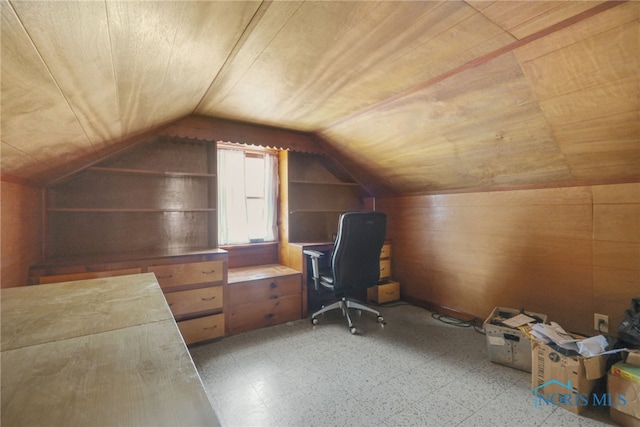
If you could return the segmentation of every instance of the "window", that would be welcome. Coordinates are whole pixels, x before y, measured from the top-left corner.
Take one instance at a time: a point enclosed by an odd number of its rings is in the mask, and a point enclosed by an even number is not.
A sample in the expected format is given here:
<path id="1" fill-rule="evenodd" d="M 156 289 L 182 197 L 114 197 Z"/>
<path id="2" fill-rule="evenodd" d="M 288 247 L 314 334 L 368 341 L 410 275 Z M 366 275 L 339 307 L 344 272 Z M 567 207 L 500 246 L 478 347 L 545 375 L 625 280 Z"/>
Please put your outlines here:
<path id="1" fill-rule="evenodd" d="M 278 178 L 277 157 L 271 150 L 247 149 L 242 146 L 237 147 L 230 144 L 218 143 L 218 244 L 223 245 L 272 241 L 276 240 L 277 232 L 277 227 L 276 223 Z"/>

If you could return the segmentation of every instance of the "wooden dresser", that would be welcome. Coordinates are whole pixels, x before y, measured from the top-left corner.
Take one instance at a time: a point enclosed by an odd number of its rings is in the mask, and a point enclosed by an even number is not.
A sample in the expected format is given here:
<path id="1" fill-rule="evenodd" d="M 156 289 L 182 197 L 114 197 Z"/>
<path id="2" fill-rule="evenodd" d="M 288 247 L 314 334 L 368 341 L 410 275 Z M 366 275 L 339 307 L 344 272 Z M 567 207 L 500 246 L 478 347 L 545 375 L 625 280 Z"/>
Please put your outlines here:
<path id="1" fill-rule="evenodd" d="M 228 306 L 226 310 L 228 323 L 228 334 L 235 334 L 299 319 L 302 317 L 303 297 L 301 273 L 288 267 L 276 264 L 229 269 L 228 277 Z"/>
<path id="2" fill-rule="evenodd" d="M 108 277 L 147 272 L 154 273 L 186 343 L 190 344 L 225 336 L 225 296 L 228 256 L 226 251 L 218 249 L 174 253 L 126 253 L 115 255 L 81 259 L 77 258 L 70 262 L 59 261 L 32 267 L 30 273 L 33 282 L 41 284 L 101 277 Z"/>
<path id="3" fill-rule="evenodd" d="M 3 425 L 91 426 L 114 425 L 150 426 L 216 426 L 220 424 L 210 404 L 197 371 L 164 299 L 163 294 L 153 274 L 138 274 L 125 276 L 2 289 L 1 293 L 2 315 L 1 329 L 2 379 L 1 411 Z"/>

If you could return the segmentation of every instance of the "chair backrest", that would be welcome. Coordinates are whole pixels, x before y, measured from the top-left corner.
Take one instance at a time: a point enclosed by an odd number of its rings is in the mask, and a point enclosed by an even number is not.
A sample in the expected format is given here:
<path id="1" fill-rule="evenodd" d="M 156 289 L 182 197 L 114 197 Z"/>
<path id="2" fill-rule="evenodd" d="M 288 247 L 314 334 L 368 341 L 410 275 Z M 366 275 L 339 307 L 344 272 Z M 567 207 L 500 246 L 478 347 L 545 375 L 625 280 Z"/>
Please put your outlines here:
<path id="1" fill-rule="evenodd" d="M 331 266 L 334 282 L 334 291 L 368 288 L 377 284 L 379 280 L 380 270 L 380 253 L 386 237 L 386 215 L 381 212 L 350 212 L 344 213 L 340 216 L 337 236 L 331 258 Z"/>

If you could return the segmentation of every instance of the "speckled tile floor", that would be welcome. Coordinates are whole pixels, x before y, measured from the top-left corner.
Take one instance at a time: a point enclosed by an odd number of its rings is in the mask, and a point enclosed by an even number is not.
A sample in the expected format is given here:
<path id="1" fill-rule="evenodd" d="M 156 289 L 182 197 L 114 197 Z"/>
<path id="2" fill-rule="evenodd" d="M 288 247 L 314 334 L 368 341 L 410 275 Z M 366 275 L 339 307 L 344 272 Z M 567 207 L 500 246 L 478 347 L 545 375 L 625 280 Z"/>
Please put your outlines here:
<path id="1" fill-rule="evenodd" d="M 315 327 L 306 319 L 225 338 L 215 342 L 191 348 L 191 353 L 212 403 L 223 425 L 228 427 L 249 426 L 303 427 L 308 426 L 540 426 L 613 426 L 602 408 L 590 408 L 585 415 L 578 416 L 562 408 L 548 407 L 535 408 L 530 388 L 530 374 L 490 362 L 487 356 L 485 336 L 469 328 L 454 327 L 433 319 L 428 311 L 404 304 L 380 308 L 388 324 L 378 325 L 374 317 L 365 313 L 353 317 L 360 334 L 352 336 L 339 312 L 327 313 Z"/>

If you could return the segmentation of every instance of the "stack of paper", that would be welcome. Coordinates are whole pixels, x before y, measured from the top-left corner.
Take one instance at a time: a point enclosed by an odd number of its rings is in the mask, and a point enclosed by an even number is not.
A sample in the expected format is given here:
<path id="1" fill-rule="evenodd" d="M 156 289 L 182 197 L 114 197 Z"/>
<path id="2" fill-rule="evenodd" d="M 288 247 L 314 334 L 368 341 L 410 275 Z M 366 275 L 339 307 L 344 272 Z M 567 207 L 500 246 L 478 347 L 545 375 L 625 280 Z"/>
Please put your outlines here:
<path id="1" fill-rule="evenodd" d="M 596 336 L 580 340 L 575 338 L 568 333 L 557 323 L 551 321 L 551 324 L 536 324 L 532 326 L 531 334 L 534 338 L 543 343 L 548 344 L 553 342 L 560 347 L 568 350 L 572 350 L 583 356 L 588 357 L 604 354 L 608 345 L 606 338 L 601 335 Z"/>

